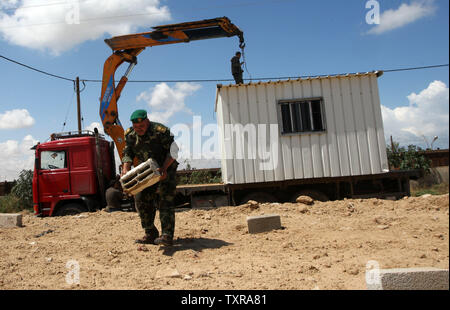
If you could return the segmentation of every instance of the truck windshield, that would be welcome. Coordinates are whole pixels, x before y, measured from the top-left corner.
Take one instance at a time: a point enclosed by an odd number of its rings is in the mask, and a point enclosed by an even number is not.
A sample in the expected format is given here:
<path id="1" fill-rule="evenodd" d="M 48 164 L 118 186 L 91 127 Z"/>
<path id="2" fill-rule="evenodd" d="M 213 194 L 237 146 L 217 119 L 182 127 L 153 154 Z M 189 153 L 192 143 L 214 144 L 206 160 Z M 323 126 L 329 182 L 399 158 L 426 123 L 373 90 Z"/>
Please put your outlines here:
<path id="1" fill-rule="evenodd" d="M 54 169 L 62 169 L 67 167 L 66 162 L 66 156 L 65 151 L 42 151 L 41 154 L 41 169 L 45 170 Z"/>

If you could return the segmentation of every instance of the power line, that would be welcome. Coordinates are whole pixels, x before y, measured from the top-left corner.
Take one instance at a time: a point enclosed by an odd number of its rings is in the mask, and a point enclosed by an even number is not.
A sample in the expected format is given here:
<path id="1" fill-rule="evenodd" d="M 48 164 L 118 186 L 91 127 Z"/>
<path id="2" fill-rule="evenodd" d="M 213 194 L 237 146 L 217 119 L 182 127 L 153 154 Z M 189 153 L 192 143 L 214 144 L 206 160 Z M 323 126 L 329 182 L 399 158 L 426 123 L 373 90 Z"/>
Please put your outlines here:
<path id="1" fill-rule="evenodd" d="M 63 123 L 63 126 L 61 132 L 63 132 L 66 125 L 69 113 L 69 111 L 74 101 L 74 99 L 76 92 L 75 87 L 75 83 L 74 86 L 74 90 L 72 94 L 71 99 L 68 106 L 66 113 L 65 119 Z"/>
<path id="2" fill-rule="evenodd" d="M 397 69 L 381 70 L 384 72 L 392 72 L 407 71 L 414 70 L 427 69 L 432 68 L 445 67 L 450 65 L 448 64 L 440 64 L 442 65 L 437 65 L 425 66 L 419 67 L 405 68 Z"/>
<path id="3" fill-rule="evenodd" d="M 141 16 L 162 15 L 160 14 L 164 14 L 160 12 L 156 13 L 147 13 L 131 14 L 127 15 L 109 16 L 98 18 L 91 18 L 81 19 L 79 20 L 79 24 L 83 23 L 87 23 L 106 20 L 122 18 L 136 17 Z M 48 22 L 44 23 L 32 24 L 14 26 L 4 27 L 0 27 L 2 29 L 22 28 L 27 27 L 55 25 L 62 24 L 67 24 L 67 22 L 65 21 L 56 21 L 54 22 Z"/>
<path id="4" fill-rule="evenodd" d="M 193 10 L 202 10 L 218 8 L 240 7 L 247 6 L 257 5 L 261 5 L 261 2 L 283 2 L 296 1 L 294 0 L 269 0 L 263 1 L 259 0 L 257 1 L 253 1 L 236 4 L 218 5 L 209 6 L 205 7 L 194 7 Z M 66 0 L 62 2 L 56 2 L 40 4 L 31 5 L 16 7 L 6 7 L 0 10 L 1 11 L 15 11 L 15 10 L 32 8 L 41 7 L 45 7 L 57 5 L 69 5 L 74 3 L 75 1 L 79 3 L 79 4 L 93 1 L 94 0 L 71 0 L 74 2 L 69 2 Z"/>
<path id="5" fill-rule="evenodd" d="M 75 81 L 72 79 L 57 75 L 49 73 L 50 72 L 43 71 L 30 66 L 19 62 L 11 59 L 4 56 L 0 55 L 0 58 L 2 58 L 6 60 L 19 65 L 27 68 L 34 71 L 50 76 L 61 79 L 73 82 Z"/>
<path id="6" fill-rule="evenodd" d="M 234 81 L 234 79 L 185 79 L 181 80 L 129 80 L 128 83 L 161 83 L 192 82 L 221 82 Z M 249 81 L 260 80 L 273 80 L 294 79 L 315 77 L 338 76 L 342 75 L 351 74 L 358 74 L 356 73 L 339 73 L 337 74 L 310 75 L 300 76 L 290 76 L 268 77 L 245 79 L 243 79 Z M 433 68 L 444 67 L 448 67 L 450 64 L 442 64 L 438 65 L 434 65 L 418 67 L 403 68 L 395 69 L 378 70 L 386 73 L 395 72 L 417 70 L 428 69 Z M 96 80 L 82 79 L 79 81 L 90 82 L 102 82 L 102 80 Z"/>
<path id="7" fill-rule="evenodd" d="M 30 5 L 18 7 L 8 7 L 1 9 L 0 10 L 1 11 L 13 11 L 21 9 L 35 8 L 38 7 L 45 7 L 49 6 L 65 4 L 63 5 L 71 4 L 66 1 L 62 2 L 57 2 L 42 4 Z"/>
<path id="8" fill-rule="evenodd" d="M 186 82 L 213 82 L 230 81 L 234 81 L 234 79 L 184 79 L 182 80 L 128 80 L 127 83 L 161 83 L 165 82 L 169 83 Z M 102 80 L 84 79 L 80 79 L 80 81 L 87 82 L 99 83 L 103 81 Z M 117 82 L 119 81 L 114 81 Z"/>
<path id="9" fill-rule="evenodd" d="M 160 15 L 165 13 L 163 12 L 159 12 L 155 13 L 140 13 L 114 16 L 110 16 L 91 18 L 80 19 L 80 23 L 88 23 L 92 22 L 112 19 L 145 16 Z M 204 10 L 218 8 L 237 7 L 258 5 L 262 4 L 260 0 L 259 1 L 255 1 L 240 3 L 239 4 L 214 6 L 195 8 L 197 10 Z M 35 23 L 37 24 L 20 25 L 5 27 L 0 27 L 1 29 L 24 28 L 22 27 L 40 26 L 53 25 L 64 24 L 68 22 L 62 21 L 54 21 L 56 22 Z M 12 11 L 22 9 L 34 8 L 38 7 L 49 6 L 64 4 L 67 5 L 72 3 L 70 2 L 56 2 L 54 3 L 26 6 L 22 7 L 8 8 L 3 9 L 3 11 Z M 296 1 L 294 0 L 267 0 L 262 3 L 279 2 L 283 2 Z M 80 3 L 92 1 L 90 0 L 84 0 Z"/>
<path id="10" fill-rule="evenodd" d="M 128 83 L 161 83 L 166 82 L 166 83 L 189 82 L 221 82 L 234 81 L 234 79 L 182 79 L 178 80 L 129 80 Z M 1 58 L 29 69 L 43 74 L 68 81 L 74 82 L 76 80 L 65 77 L 57 75 L 41 70 L 35 68 L 17 61 L 11 59 L 4 56 L 0 55 L 0 59 Z M 305 76 L 268 77 L 245 79 L 243 80 L 273 80 L 294 79 L 314 77 L 320 77 L 333 76 L 344 75 L 348 73 L 341 73 L 339 74 L 311 75 Z M 427 66 L 413 67 L 392 69 L 378 70 L 385 72 L 385 73 L 427 69 L 443 67 L 448 67 L 450 64 L 441 64 L 437 65 L 431 65 Z M 90 82 L 97 83 L 102 82 L 102 80 L 86 79 L 80 79 L 81 83 Z M 358 74 L 356 73 L 349 73 L 352 74 Z"/>

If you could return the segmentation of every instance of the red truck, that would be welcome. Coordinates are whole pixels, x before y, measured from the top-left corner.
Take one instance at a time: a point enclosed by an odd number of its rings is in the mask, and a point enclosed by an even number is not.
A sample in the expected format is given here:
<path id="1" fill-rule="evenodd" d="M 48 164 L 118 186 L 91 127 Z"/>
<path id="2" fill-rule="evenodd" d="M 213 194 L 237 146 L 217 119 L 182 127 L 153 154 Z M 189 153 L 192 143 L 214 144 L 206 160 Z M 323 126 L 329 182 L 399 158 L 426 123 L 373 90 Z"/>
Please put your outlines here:
<path id="1" fill-rule="evenodd" d="M 113 142 L 109 142 L 96 131 L 78 131 L 51 135 L 51 141 L 35 145 L 35 163 L 33 179 L 33 202 L 35 214 L 40 216 L 67 215 L 100 209 L 105 206 L 105 190 L 110 182 L 115 178 L 116 173 Z"/>

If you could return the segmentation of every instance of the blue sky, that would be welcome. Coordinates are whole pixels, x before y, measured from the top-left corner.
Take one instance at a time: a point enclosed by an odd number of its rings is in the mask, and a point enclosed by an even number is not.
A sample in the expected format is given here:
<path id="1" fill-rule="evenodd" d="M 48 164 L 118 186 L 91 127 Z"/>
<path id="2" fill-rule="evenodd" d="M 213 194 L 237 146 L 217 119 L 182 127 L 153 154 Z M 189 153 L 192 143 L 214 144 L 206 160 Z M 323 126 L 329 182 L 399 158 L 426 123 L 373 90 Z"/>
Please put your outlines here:
<path id="1" fill-rule="evenodd" d="M 243 31 L 246 41 L 245 53 L 248 71 L 253 78 L 315 75 L 360 72 L 441 64 L 447 64 L 449 56 L 449 5 L 447 0 L 379 0 L 380 25 L 368 25 L 365 15 L 370 11 L 365 0 L 334 1 L 330 0 L 307 1 L 295 0 L 128 0 L 0 0 L 0 55 L 7 57 L 45 71 L 73 79 L 101 79 L 103 64 L 111 52 L 103 39 L 119 34 L 150 31 L 152 26 L 226 16 Z M 4 150 L 0 156 L 0 181 L 13 179 L 22 168 L 32 168 L 32 155 L 27 147 L 37 141 L 46 141 L 52 132 L 61 132 L 65 121 L 64 131 L 77 130 L 76 103 L 72 83 L 40 74 L 0 58 L 0 147 Z M 448 67 L 433 69 L 386 73 L 378 80 L 386 137 L 393 133 L 394 139 L 406 145 L 411 143 L 426 147 L 435 135 L 439 136 L 433 147 L 448 148 Z M 137 65 L 131 76 L 131 80 L 164 80 L 231 79 L 230 59 L 238 48 L 238 38 L 232 37 L 148 48 L 140 54 Z M 131 125 L 128 119 L 133 110 L 144 107 L 169 126 L 179 123 L 192 124 L 193 115 L 201 115 L 203 124 L 215 123 L 214 105 L 216 82 L 196 83 L 186 84 L 128 83 L 119 102 L 119 116 L 125 128 Z M 81 95 L 82 112 L 84 128 L 100 122 L 99 109 L 100 83 L 87 83 Z M 78 4 L 80 24 L 68 24 L 68 15 Z M 117 80 L 125 69 L 125 65 L 116 72 Z M 245 71 L 244 79 L 250 77 Z"/>

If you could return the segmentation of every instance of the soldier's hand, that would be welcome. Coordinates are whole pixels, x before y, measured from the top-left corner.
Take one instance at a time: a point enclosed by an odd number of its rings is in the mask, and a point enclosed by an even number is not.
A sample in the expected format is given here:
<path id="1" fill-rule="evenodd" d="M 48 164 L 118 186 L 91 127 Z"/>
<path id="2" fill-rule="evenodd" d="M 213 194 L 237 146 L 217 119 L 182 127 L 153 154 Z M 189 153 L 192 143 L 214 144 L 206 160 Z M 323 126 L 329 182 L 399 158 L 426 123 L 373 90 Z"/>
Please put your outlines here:
<path id="1" fill-rule="evenodd" d="M 121 173 L 120 177 L 124 176 L 125 174 L 131 170 L 131 163 L 127 163 L 123 164 Z"/>

